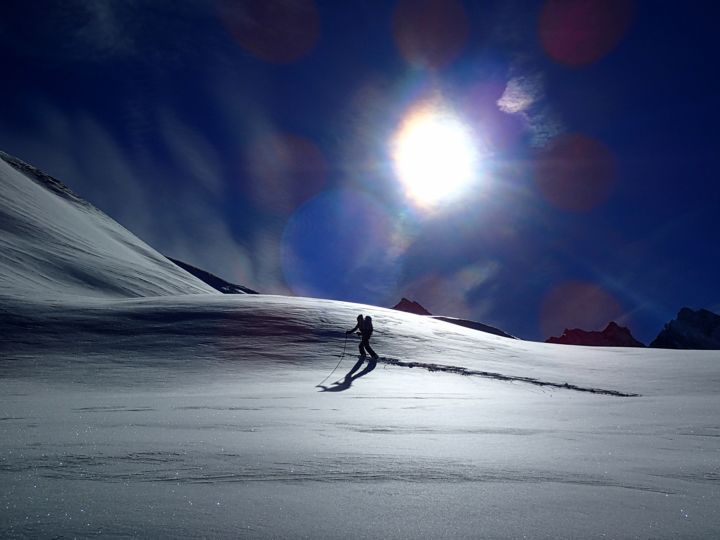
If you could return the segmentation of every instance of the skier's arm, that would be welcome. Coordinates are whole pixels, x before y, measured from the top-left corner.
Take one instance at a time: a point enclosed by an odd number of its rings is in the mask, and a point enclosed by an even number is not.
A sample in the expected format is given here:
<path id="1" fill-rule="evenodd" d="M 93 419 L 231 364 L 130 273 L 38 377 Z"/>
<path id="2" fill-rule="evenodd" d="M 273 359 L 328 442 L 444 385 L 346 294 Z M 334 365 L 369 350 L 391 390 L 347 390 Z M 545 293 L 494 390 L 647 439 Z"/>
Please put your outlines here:
<path id="1" fill-rule="evenodd" d="M 346 331 L 346 334 L 349 334 L 354 332 L 359 329 L 359 324 L 360 323 L 356 324 L 354 328 Z"/>

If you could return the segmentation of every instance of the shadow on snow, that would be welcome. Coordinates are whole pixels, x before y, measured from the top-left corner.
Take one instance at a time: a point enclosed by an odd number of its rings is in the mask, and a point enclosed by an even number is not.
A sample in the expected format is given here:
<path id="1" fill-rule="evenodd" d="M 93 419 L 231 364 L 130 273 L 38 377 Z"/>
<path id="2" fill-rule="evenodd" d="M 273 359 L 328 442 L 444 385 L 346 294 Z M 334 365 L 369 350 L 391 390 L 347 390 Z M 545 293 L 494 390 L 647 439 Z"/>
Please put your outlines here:
<path id="1" fill-rule="evenodd" d="M 366 359 L 365 357 L 360 357 L 351 370 L 347 373 L 343 379 L 338 381 L 329 386 L 317 385 L 324 392 L 340 392 L 349 389 L 352 384 L 352 382 L 369 373 L 374 370 L 377 364 L 377 360 L 370 358 L 366 367 L 361 371 L 357 373 L 356 372 L 361 366 Z"/>

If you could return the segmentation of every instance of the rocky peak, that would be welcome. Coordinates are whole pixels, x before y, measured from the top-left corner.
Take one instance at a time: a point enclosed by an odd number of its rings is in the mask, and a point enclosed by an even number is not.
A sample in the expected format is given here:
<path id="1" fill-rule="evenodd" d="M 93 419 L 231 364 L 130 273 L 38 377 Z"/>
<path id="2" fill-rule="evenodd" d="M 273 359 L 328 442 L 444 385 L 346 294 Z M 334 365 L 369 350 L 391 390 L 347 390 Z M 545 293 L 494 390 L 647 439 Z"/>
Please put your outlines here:
<path id="1" fill-rule="evenodd" d="M 676 318 L 667 323 L 650 346 L 656 348 L 679 349 L 702 349 L 707 350 L 720 349 L 720 316 L 706 309 L 694 310 L 685 306 L 678 313 Z"/>
<path id="2" fill-rule="evenodd" d="M 403 297 L 399 303 L 395 305 L 392 309 L 416 314 L 421 315 L 431 315 L 431 313 L 422 306 L 422 305 L 415 301 L 408 300 L 407 298 Z"/>
<path id="3" fill-rule="evenodd" d="M 546 340 L 547 343 L 554 343 L 593 346 L 618 347 L 644 347 L 644 345 L 633 337 L 629 329 L 611 321 L 603 331 L 587 331 L 580 329 L 565 329 L 563 333 L 560 337 L 551 337 Z"/>

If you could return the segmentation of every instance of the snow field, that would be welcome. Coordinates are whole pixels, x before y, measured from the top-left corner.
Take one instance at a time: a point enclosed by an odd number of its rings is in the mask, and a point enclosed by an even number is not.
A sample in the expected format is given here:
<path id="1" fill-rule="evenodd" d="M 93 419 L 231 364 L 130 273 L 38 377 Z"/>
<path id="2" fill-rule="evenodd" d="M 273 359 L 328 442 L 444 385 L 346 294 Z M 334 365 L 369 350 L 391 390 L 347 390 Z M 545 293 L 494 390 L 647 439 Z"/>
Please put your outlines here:
<path id="1" fill-rule="evenodd" d="M 352 538 L 469 537 L 703 537 L 720 530 L 715 512 L 719 466 L 716 363 L 711 352 L 680 355 L 699 369 L 673 384 L 677 351 L 595 350 L 506 339 L 409 314 L 338 302 L 283 297 L 197 295 L 116 301 L 84 301 L 52 308 L 28 304 L 13 311 L 15 324 L 37 324 L 37 340 L 5 341 L 11 352 L 1 366 L 2 493 L 0 533 L 13 537 L 51 531 L 67 535 L 116 534 L 121 536 L 198 537 L 203 536 Z M 378 363 L 375 369 L 340 392 L 324 392 L 315 387 L 337 363 L 344 338 L 358 311 L 372 314 L 376 329 L 373 343 L 380 355 L 553 379 L 560 373 L 567 382 L 639 392 L 642 397 L 622 398 Z M 350 338 L 347 357 L 331 380 L 340 379 L 353 366 L 356 339 Z M 613 372 L 622 364 L 631 376 L 626 380 Z"/>

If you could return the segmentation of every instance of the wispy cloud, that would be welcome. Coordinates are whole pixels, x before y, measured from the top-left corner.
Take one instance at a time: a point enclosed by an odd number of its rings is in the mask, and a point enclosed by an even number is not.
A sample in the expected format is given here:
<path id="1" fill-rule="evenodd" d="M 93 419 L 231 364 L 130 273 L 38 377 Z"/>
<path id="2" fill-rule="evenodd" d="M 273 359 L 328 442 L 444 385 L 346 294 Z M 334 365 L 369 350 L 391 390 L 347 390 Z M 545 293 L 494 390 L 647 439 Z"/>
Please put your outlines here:
<path id="1" fill-rule="evenodd" d="M 139 0 L 47 0 L 37 5 L 18 2 L 11 6 L 3 6 L 3 16 L 0 20 L 0 43 L 28 56 L 39 56 L 59 62 L 100 62 L 115 58 L 133 57 L 142 60 L 163 60 L 172 62 L 180 53 L 191 54 L 201 50 L 207 51 L 209 34 L 196 31 L 208 23 L 219 26 L 212 3 L 195 2 L 191 0 L 153 0 L 152 4 Z"/>
<path id="2" fill-rule="evenodd" d="M 544 146 L 550 141 L 566 131 L 565 125 L 551 106 L 547 104 L 542 104 L 544 105 L 530 112 L 524 113 L 531 135 L 531 142 L 533 146 L 538 147 Z"/>
<path id="3" fill-rule="evenodd" d="M 508 80 L 504 91 L 497 103 L 500 110 L 506 113 L 519 115 L 524 121 L 531 136 L 531 145 L 538 147 L 544 146 L 547 142 L 565 131 L 563 123 L 556 112 L 546 99 L 543 74 L 535 68 L 524 58 L 516 62 L 511 70 L 512 74 Z"/>
<path id="4" fill-rule="evenodd" d="M 548 99 L 545 92 L 545 73 L 543 69 L 543 53 L 538 49 L 537 40 L 538 10 L 528 8 L 527 3 L 520 0 L 508 0 L 497 6 L 495 14 L 495 23 L 492 30 L 493 39 L 509 53 L 511 60 L 507 75 L 506 88 L 497 103 L 499 109 L 508 114 L 516 114 L 522 118 L 530 134 L 530 143 L 536 147 L 543 146 L 552 138 L 565 131 L 562 119 Z"/>
<path id="5" fill-rule="evenodd" d="M 42 124 L 33 128 L 33 134 L 42 133 L 43 137 L 30 137 L 20 132 L 10 134 L 0 130 L 0 144 L 9 152 L 57 177 L 86 199 L 162 253 L 204 268 L 225 278 L 256 288 L 259 274 L 247 248 L 255 241 L 250 237 L 244 245 L 235 239 L 223 215 L 222 194 L 217 187 L 224 184 L 219 168 L 212 165 L 217 153 L 209 143 L 171 115 L 166 116 L 161 133 L 173 159 L 169 163 L 147 153 L 142 154 L 123 146 L 107 127 L 90 114 L 63 112 L 47 103 L 38 103 L 39 113 L 35 121 Z M 263 267 L 263 282 L 278 289 L 283 286 L 277 272 L 269 272 Z"/>
<path id="6" fill-rule="evenodd" d="M 501 111 L 511 114 L 519 113 L 526 111 L 538 101 L 544 97 L 543 79 L 542 75 L 538 73 L 524 75 L 519 75 L 512 78 L 507 82 L 505 89 L 497 104 Z"/>
<path id="7" fill-rule="evenodd" d="M 160 128 L 164 142 L 174 161 L 184 169 L 201 186 L 214 196 L 219 197 L 223 196 L 224 185 L 222 171 L 219 165 L 222 161 L 220 155 L 208 140 L 197 131 L 192 129 L 180 120 L 174 112 L 169 109 L 164 109 L 160 115 Z"/>

